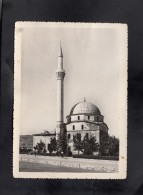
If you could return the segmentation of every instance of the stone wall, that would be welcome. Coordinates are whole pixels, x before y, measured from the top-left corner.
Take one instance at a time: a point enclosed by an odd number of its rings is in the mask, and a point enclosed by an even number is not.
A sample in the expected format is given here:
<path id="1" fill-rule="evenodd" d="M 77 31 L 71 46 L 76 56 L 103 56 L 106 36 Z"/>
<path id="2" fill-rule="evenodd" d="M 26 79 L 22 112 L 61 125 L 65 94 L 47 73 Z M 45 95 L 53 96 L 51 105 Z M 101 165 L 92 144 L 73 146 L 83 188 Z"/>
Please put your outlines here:
<path id="1" fill-rule="evenodd" d="M 20 135 L 20 146 L 18 147 L 22 148 L 33 149 L 33 135 Z"/>

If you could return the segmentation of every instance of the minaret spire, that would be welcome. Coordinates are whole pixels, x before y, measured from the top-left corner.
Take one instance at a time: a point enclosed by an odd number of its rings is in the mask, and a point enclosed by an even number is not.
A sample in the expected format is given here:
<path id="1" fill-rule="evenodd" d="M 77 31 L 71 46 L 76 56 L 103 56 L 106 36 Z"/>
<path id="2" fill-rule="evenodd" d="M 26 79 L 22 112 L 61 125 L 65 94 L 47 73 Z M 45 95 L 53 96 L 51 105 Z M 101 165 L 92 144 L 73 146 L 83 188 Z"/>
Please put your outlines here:
<path id="1" fill-rule="evenodd" d="M 60 45 L 58 55 L 58 70 L 63 70 L 63 55 L 61 42 L 60 40 Z"/>
<path id="2" fill-rule="evenodd" d="M 60 45 L 59 50 L 58 57 L 62 57 L 63 59 L 63 55 L 61 42 L 60 40 Z"/>
<path id="3" fill-rule="evenodd" d="M 56 136 L 58 139 L 58 135 L 62 132 L 64 131 L 64 84 L 65 70 L 63 68 L 63 55 L 61 43 L 60 41 L 60 45 L 58 55 L 58 67 L 56 72 L 57 80 L 57 117 L 56 132 Z"/>

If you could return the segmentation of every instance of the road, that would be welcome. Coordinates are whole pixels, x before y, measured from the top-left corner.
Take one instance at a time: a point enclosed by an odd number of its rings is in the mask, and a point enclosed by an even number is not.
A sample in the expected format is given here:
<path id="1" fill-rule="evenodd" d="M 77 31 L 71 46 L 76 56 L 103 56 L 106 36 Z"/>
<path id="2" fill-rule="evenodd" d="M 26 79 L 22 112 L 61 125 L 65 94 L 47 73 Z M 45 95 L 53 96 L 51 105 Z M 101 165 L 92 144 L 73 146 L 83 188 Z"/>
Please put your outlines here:
<path id="1" fill-rule="evenodd" d="M 23 161 L 24 162 L 20 162 L 19 167 L 19 171 L 22 172 L 90 172 L 94 173 L 92 172 L 96 172 L 98 171 L 87 170 L 79 168 L 63 167 L 53 165 L 49 164 L 48 165 L 36 163 Z"/>
<path id="2" fill-rule="evenodd" d="M 26 164 L 22 163 L 23 162 L 27 162 L 31 163 L 29 165 L 30 167 L 32 162 L 34 164 L 32 165 L 37 164 L 33 167 L 39 166 L 39 167 L 41 166 L 45 168 L 45 170 L 46 170 L 50 171 L 52 167 L 62 167 L 65 169 L 60 168 L 59 170 L 64 170 L 68 168 L 70 172 L 71 169 L 77 171 L 84 169 L 83 173 L 84 172 L 88 171 L 89 172 L 111 172 L 118 172 L 118 161 L 108 160 L 90 159 L 84 159 L 68 157 L 61 158 L 63 157 L 42 156 L 37 155 L 39 156 L 21 154 L 19 160 L 21 164 L 20 165 L 20 169 L 23 170 L 27 167 L 26 166 Z M 29 169 L 30 171 L 30 168 L 28 168 Z M 49 170 L 48 168 L 49 166 Z M 28 166 L 28 163 L 27 165 Z M 38 170 L 38 167 L 37 168 Z M 32 169 L 33 170 L 34 168 Z M 35 169 L 36 171 L 36 168 Z"/>

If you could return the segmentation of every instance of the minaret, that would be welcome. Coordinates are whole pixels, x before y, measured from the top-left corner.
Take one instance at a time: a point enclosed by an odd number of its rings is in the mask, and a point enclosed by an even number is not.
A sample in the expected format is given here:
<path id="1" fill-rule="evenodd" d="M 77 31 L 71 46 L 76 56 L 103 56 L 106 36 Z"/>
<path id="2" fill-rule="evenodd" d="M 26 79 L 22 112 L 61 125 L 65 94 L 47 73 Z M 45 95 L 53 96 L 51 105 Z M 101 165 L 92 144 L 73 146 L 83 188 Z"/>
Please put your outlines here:
<path id="1" fill-rule="evenodd" d="M 56 71 L 57 83 L 57 116 L 56 133 L 56 138 L 58 138 L 59 133 L 63 131 L 64 131 L 64 118 L 63 120 L 64 116 L 64 84 L 65 70 L 63 68 L 63 56 L 61 44 L 60 42 L 60 46 L 58 56 L 58 67 Z"/>

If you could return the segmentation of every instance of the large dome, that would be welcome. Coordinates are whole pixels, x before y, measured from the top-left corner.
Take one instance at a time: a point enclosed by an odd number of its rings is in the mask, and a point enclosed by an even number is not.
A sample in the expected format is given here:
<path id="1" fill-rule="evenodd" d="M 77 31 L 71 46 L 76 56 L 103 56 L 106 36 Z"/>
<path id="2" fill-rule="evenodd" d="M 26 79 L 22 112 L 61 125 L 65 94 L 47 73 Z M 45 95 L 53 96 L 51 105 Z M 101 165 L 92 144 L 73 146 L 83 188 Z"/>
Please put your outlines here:
<path id="1" fill-rule="evenodd" d="M 84 114 L 82 113 L 88 114 L 101 115 L 100 111 L 97 106 L 96 106 L 93 104 L 89 102 L 84 101 L 84 102 L 77 103 L 74 107 L 73 105 L 73 108 L 71 110 L 70 115 L 79 114 Z"/>

